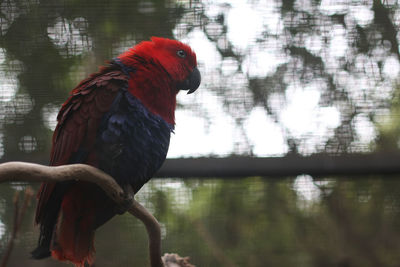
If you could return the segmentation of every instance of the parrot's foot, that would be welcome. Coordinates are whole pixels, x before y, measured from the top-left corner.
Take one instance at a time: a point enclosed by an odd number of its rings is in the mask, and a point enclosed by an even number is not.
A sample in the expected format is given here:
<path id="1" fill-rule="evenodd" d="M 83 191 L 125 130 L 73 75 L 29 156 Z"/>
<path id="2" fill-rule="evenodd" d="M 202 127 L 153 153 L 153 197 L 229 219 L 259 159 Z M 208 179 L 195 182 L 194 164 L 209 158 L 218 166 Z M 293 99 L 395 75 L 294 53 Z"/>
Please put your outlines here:
<path id="1" fill-rule="evenodd" d="M 123 198 L 124 198 L 122 203 L 118 205 L 115 206 L 115 211 L 116 213 L 121 215 L 123 214 L 131 208 L 133 199 L 134 199 L 134 191 L 133 191 L 131 186 L 129 185 L 125 186 L 123 186 L 124 193 Z"/>

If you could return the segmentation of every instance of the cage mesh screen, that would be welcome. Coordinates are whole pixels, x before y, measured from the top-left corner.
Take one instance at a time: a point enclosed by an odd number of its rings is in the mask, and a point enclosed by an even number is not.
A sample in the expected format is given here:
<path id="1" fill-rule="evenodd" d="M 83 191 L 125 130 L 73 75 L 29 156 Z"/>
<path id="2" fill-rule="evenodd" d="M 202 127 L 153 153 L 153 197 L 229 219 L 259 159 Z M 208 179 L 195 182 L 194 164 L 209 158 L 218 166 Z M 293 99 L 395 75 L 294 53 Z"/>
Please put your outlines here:
<path id="1" fill-rule="evenodd" d="M 191 95 L 179 94 L 176 115 L 176 129 L 171 141 L 168 157 L 226 156 L 235 155 L 264 156 L 308 155 L 322 153 L 334 156 L 351 153 L 398 152 L 400 131 L 399 43 L 400 9 L 397 1 L 233 1 L 107 0 L 71 1 L 45 0 L 25 1 L 2 0 L 0 6 L 0 161 L 16 160 L 48 163 L 51 136 L 56 124 L 56 115 L 71 89 L 100 65 L 141 41 L 158 36 L 178 39 L 190 45 L 196 53 L 202 78 L 201 88 Z M 189 256 L 196 266 L 397 266 L 399 261 L 399 183 L 396 178 L 379 175 L 358 177 L 315 177 L 300 175 L 283 179 L 256 177 L 229 180 L 212 177 L 208 179 L 155 179 L 145 186 L 136 197 L 162 222 L 163 251 Z M 96 266 L 148 266 L 147 237 L 143 225 L 128 215 L 116 217 L 96 232 Z M 65 266 L 52 260 L 36 261 L 29 260 L 29 251 L 35 247 L 38 231 L 33 225 L 35 200 L 26 215 L 8 266 Z M 4 254 L 13 224 L 13 197 L 15 192 L 23 189 L 25 185 L 5 184 L 0 186 L 0 257 Z"/>
<path id="2" fill-rule="evenodd" d="M 214 179 L 206 180 L 156 179 L 147 184 L 136 198 L 159 219 L 162 231 L 162 252 L 178 253 L 183 256 L 190 256 L 191 262 L 197 266 L 389 266 L 397 266 L 399 243 L 399 214 L 400 186 L 398 180 L 384 176 L 368 177 L 362 180 L 349 177 L 322 177 L 314 181 L 310 176 L 303 175 L 284 179 L 247 178 L 231 180 Z M 147 236 L 144 226 L 130 214 L 116 216 L 109 222 L 96 231 L 95 245 L 96 249 L 96 266 L 148 266 Z M 66 266 L 51 259 L 37 261 L 30 259 L 29 252 L 36 246 L 38 229 L 33 226 L 34 207 L 32 205 L 26 213 L 21 231 L 15 242 L 15 247 L 11 255 L 9 266 Z M 0 188 L 2 195 L 2 201 L 0 205 L 2 228 L 6 231 L 1 234 L 2 248 L 6 243 L 12 228 L 13 194 L 16 189 L 3 184 Z"/>
<path id="3" fill-rule="evenodd" d="M 1 77 L 1 124 L 4 159 L 13 158 L 20 153 L 40 156 L 45 160 L 49 150 L 48 141 L 55 124 L 55 115 L 70 90 L 82 79 L 102 64 L 140 41 L 155 35 L 179 39 L 191 45 L 196 52 L 203 79 L 201 87 L 195 95 L 178 97 L 177 126 L 168 157 L 226 155 L 282 156 L 292 152 L 307 155 L 320 152 L 332 154 L 386 150 L 397 150 L 398 146 L 398 73 L 400 69 L 398 36 L 399 16 L 397 1 L 243 1 L 237 2 L 214 1 L 164 2 L 140 1 L 136 2 L 114 1 L 87 2 L 3 1 L 1 5 L 2 16 L 0 20 L 2 44 L 0 49 Z M 37 146 L 28 151 L 10 136 L 20 139 L 29 136 L 37 142 Z M 101 8 L 110 5 L 114 10 Z"/>

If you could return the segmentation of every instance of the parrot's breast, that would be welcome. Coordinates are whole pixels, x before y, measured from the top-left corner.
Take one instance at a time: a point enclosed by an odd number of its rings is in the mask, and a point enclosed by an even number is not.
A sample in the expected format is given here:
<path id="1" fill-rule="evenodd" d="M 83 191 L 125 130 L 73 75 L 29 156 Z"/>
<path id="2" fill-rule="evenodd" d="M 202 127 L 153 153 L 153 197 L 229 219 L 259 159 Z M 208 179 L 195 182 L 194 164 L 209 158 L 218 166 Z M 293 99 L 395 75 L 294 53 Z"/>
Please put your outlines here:
<path id="1" fill-rule="evenodd" d="M 136 192 L 148 181 L 161 166 L 165 159 L 167 154 L 170 140 L 170 135 L 173 130 L 173 125 L 168 123 L 158 115 L 152 113 L 136 98 L 124 89 L 121 89 L 114 101 L 109 112 L 103 116 L 100 127 L 97 134 L 96 146 L 99 165 L 98 167 L 110 175 L 121 185 L 131 184 L 135 192 Z"/>

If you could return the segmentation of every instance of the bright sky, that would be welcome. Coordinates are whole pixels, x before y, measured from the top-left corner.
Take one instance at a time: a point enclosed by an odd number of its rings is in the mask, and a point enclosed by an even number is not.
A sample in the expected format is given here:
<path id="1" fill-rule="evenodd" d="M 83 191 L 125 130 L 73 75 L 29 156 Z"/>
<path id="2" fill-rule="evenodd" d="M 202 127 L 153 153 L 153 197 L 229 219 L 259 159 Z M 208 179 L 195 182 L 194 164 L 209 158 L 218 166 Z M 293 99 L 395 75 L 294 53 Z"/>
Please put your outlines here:
<path id="1" fill-rule="evenodd" d="M 2 235 L 3 236 L 5 231 L 4 226 L 4 225 L 0 220 L 0 239 L 2 239 Z"/>
<path id="2" fill-rule="evenodd" d="M 235 72 L 235 61 L 223 62 L 215 47 L 200 30 L 195 30 L 183 41 L 189 44 L 196 52 L 202 74 L 202 84 L 195 94 L 188 96 L 179 96 L 178 101 L 190 107 L 190 102 L 201 103 L 203 108 L 213 115 L 211 124 L 207 125 L 205 120 L 185 110 L 177 112 L 177 121 L 176 133 L 171 140 L 170 152 L 167 157 L 196 156 L 215 154 L 226 155 L 234 152 L 235 127 L 231 117 L 222 109 L 223 101 L 214 94 L 209 92 L 207 88 L 220 79 L 215 75 L 219 66 L 222 70 L 222 74 L 228 76 Z M 320 92 L 316 84 L 305 88 L 294 85 L 290 86 L 285 97 L 287 105 L 280 108 L 279 118 L 282 124 L 278 124 L 267 114 L 263 108 L 255 107 L 245 122 L 246 133 L 253 148 L 253 153 L 258 156 L 284 155 L 288 150 L 284 137 L 284 132 L 288 131 L 294 136 L 299 138 L 306 135 L 313 135 L 317 137 L 329 134 L 340 123 L 340 114 L 335 107 L 318 107 Z M 281 50 L 269 48 L 277 48 L 279 40 L 273 39 L 267 44 L 268 48 L 255 45 L 254 41 L 264 29 L 264 25 L 268 25 L 269 30 L 278 34 L 282 31 L 282 27 L 277 7 L 273 5 L 259 4 L 256 9 L 245 1 L 232 1 L 229 9 L 222 5 L 223 1 L 214 1 L 207 10 L 209 17 L 222 12 L 227 16 L 228 30 L 228 37 L 234 48 L 247 53 L 243 65 L 243 72 L 252 77 L 262 77 L 274 71 L 276 67 L 283 63 L 285 56 Z M 343 34 L 338 30 L 338 37 L 333 39 L 335 43 L 343 43 Z M 346 47 L 341 45 L 342 49 L 338 49 L 334 53 L 343 53 Z M 247 83 L 241 86 L 247 87 Z"/>
<path id="3" fill-rule="evenodd" d="M 248 84 L 240 84 L 241 80 L 235 78 L 235 61 L 230 59 L 222 60 L 215 47 L 200 30 L 195 30 L 184 40 L 196 51 L 202 74 L 202 85 L 196 93 L 190 96 L 180 96 L 178 101 L 190 107 L 191 102 L 201 106 L 208 114 L 212 114 L 212 120 L 208 123 L 197 115 L 184 110 L 177 111 L 177 131 L 172 139 L 169 157 L 192 156 L 215 154 L 225 155 L 235 152 L 234 144 L 237 131 L 231 118 L 227 111 L 222 109 L 224 100 L 207 90 L 219 82 L 222 87 L 231 88 L 236 86 L 216 75 L 224 75 L 239 83 L 238 87 L 246 88 Z M 333 131 L 340 123 L 340 112 L 335 106 L 319 107 L 321 87 L 325 83 L 317 81 L 306 86 L 299 81 L 293 80 L 286 91 L 285 98 L 285 106 L 276 106 L 280 126 L 260 107 L 254 107 L 245 123 L 245 130 L 256 156 L 275 156 L 284 155 L 288 149 L 283 136 L 288 133 L 293 137 L 307 140 L 303 145 L 309 153 L 313 153 L 314 144 L 323 142 L 333 135 Z M 209 0 L 207 14 L 211 18 L 220 13 L 224 14 L 228 24 L 228 38 L 236 50 L 245 53 L 242 69 L 244 74 L 253 77 L 262 77 L 276 70 L 277 66 L 284 63 L 286 56 L 278 44 L 280 39 L 270 38 L 261 46 L 254 41 L 262 31 L 284 36 L 277 2 L 267 3 L 244 1 L 230 1 L 228 6 L 221 0 Z M 320 6 L 321 12 L 328 15 L 345 11 L 352 14 L 346 23 L 351 24 L 367 25 L 373 18 L 373 12 L 369 6 L 340 4 L 336 1 L 324 0 Z M 326 69 L 338 69 L 341 57 L 345 57 L 349 49 L 347 42 L 347 30 L 340 25 L 336 25 L 330 33 L 331 41 L 327 50 Z M 359 115 L 354 121 L 360 142 L 368 143 L 377 136 L 372 124 L 366 117 Z M 390 80 L 398 77 L 400 69 L 399 61 L 394 57 L 383 58 L 383 72 Z M 375 87 L 364 77 L 353 77 L 336 75 L 340 85 L 350 88 L 356 84 L 364 88 Z M 323 48 L 323 38 L 319 35 L 305 39 L 305 45 L 310 52 L 320 53 Z M 369 59 L 361 57 L 357 67 L 367 72 L 375 72 L 378 66 L 371 66 Z M 309 5 L 307 1 L 295 2 L 299 9 L 308 9 Z M 280 96 L 272 94 L 268 99 L 281 105 Z M 385 91 L 380 90 L 382 97 L 389 97 Z M 221 68 L 222 74 L 215 70 Z M 356 95 L 361 90 L 355 90 Z"/>

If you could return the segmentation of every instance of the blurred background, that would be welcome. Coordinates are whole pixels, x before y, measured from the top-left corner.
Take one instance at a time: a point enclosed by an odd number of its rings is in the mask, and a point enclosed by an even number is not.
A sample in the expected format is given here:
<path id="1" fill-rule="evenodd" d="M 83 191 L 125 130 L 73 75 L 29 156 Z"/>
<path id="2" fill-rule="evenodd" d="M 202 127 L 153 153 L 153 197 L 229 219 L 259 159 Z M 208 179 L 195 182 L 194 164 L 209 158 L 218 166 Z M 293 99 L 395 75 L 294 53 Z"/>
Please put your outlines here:
<path id="1" fill-rule="evenodd" d="M 177 126 L 171 142 L 168 158 L 203 157 L 213 159 L 229 157 L 271 157 L 280 160 L 283 169 L 292 167 L 286 159 L 294 155 L 299 158 L 318 156 L 341 158 L 361 154 L 395 162 L 400 161 L 400 46 L 400 9 L 398 1 L 260 0 L 204 1 L 158 0 L 0 0 L 0 158 L 2 162 L 16 160 L 47 164 L 52 132 L 55 128 L 58 109 L 78 82 L 108 60 L 141 41 L 157 36 L 177 39 L 189 44 L 196 51 L 203 83 L 195 95 L 178 95 Z M 191 257 L 191 262 L 197 266 L 339 266 L 400 266 L 400 171 L 367 173 L 361 164 L 358 171 L 363 175 L 298 173 L 294 175 L 253 176 L 251 172 L 239 178 L 205 177 L 199 178 L 194 170 L 190 179 L 175 176 L 154 179 L 142 188 L 136 198 L 157 217 L 162 226 L 163 251 Z M 147 237 L 144 226 L 130 215 L 122 215 L 115 218 L 96 232 L 96 266 L 148 266 Z M 26 214 L 8 266 L 66 266 L 53 260 L 31 261 L 29 252 L 36 246 L 38 230 L 33 223 L 35 200 Z M 9 239 L 13 223 L 13 197 L 16 191 L 24 190 L 26 183 L 0 184 L 0 258 Z"/>

